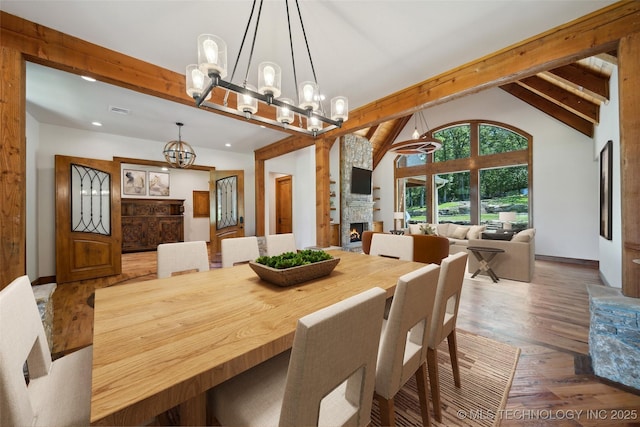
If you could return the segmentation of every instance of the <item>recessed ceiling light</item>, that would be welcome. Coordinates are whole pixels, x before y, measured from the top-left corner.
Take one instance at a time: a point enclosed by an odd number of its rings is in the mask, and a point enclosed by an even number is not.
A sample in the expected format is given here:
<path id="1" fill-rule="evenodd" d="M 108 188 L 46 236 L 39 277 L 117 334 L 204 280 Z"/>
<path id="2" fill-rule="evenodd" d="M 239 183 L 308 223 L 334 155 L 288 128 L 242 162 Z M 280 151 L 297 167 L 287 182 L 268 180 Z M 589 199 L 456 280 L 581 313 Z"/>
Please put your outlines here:
<path id="1" fill-rule="evenodd" d="M 98 127 L 102 126 L 102 123 L 100 122 L 94 121 L 92 122 L 91 123 L 91 124 Z"/>
<path id="2" fill-rule="evenodd" d="M 162 167 L 161 170 L 163 171 L 167 171 L 170 170 L 166 167 Z"/>
<path id="3" fill-rule="evenodd" d="M 96 82 L 96 79 L 88 76 L 81 76 L 81 78 L 87 81 L 92 82 Z"/>
<path id="4" fill-rule="evenodd" d="M 231 147 L 231 144 L 229 143 L 225 143 L 225 147 Z"/>

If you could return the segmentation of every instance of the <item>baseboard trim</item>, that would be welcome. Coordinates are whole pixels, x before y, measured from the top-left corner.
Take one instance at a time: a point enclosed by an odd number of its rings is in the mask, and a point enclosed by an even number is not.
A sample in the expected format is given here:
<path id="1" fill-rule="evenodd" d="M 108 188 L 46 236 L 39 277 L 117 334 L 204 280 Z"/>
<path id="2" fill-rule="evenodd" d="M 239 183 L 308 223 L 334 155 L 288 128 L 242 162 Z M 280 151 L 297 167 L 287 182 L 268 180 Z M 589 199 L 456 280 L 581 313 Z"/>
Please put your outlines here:
<path id="1" fill-rule="evenodd" d="M 542 255 L 537 255 L 536 253 L 535 258 L 536 260 L 545 261 L 564 263 L 572 264 L 576 264 L 595 269 L 599 269 L 599 261 L 595 260 L 590 260 L 580 259 L 561 257 Z"/>

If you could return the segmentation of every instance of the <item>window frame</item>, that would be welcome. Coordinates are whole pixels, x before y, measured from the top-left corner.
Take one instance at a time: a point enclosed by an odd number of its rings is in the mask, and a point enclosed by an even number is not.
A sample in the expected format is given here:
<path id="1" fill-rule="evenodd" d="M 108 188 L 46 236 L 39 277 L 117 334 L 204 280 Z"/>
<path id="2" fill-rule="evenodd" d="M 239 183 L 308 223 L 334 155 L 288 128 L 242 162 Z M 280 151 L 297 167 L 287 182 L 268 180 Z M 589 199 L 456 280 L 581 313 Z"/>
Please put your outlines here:
<path id="1" fill-rule="evenodd" d="M 529 227 L 533 227 L 533 137 L 527 132 L 508 124 L 490 120 L 473 119 L 456 121 L 442 125 L 427 132 L 425 136 L 432 137 L 434 133 L 446 128 L 462 125 L 470 125 L 470 157 L 440 162 L 433 162 L 433 154 L 427 155 L 425 164 L 405 167 L 399 167 L 398 162 L 402 155 L 398 155 L 394 160 L 394 193 L 395 204 L 400 210 L 404 210 L 403 199 L 398 190 L 398 180 L 415 176 L 426 175 L 425 196 L 431 203 L 434 199 L 433 177 L 440 174 L 469 171 L 470 175 L 470 224 L 479 224 L 480 218 L 480 200 L 479 175 L 481 169 L 526 165 L 528 169 L 528 195 Z M 527 149 L 501 153 L 481 155 L 479 147 L 479 125 L 491 125 L 503 128 L 516 133 L 527 139 Z M 432 204 L 427 211 L 427 222 L 433 222 L 434 214 L 437 207 Z"/>

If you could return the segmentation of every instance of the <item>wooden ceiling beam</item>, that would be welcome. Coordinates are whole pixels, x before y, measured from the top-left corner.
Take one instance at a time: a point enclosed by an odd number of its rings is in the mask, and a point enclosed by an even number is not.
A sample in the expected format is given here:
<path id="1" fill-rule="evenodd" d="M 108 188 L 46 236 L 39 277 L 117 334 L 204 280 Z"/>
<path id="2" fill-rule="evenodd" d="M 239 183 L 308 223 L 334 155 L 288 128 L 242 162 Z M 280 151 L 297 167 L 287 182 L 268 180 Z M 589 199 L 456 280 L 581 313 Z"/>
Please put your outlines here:
<path id="1" fill-rule="evenodd" d="M 570 64 L 565 66 L 552 69 L 546 72 L 558 78 L 566 84 L 572 87 L 576 90 L 585 92 L 594 97 L 602 102 L 609 102 L 609 79 L 591 72 L 588 69 L 577 64 Z"/>
<path id="2" fill-rule="evenodd" d="M 375 125 L 369 128 L 368 129 L 365 136 L 366 139 L 371 140 L 374 136 L 379 126 L 380 125 Z"/>
<path id="3" fill-rule="evenodd" d="M 400 133 L 404 128 L 410 119 L 411 119 L 412 115 L 407 116 L 395 119 L 393 125 L 383 141 L 381 141 L 377 148 L 374 150 L 373 157 L 373 168 L 375 169 L 386 153 L 393 144 L 396 139 Z"/>
<path id="4" fill-rule="evenodd" d="M 619 39 L 628 34 L 640 32 L 640 2 L 622 1 L 578 19 L 484 57 L 471 62 L 380 99 L 351 112 L 349 120 L 339 129 L 331 131 L 335 135 L 341 135 L 391 119 L 408 115 L 425 108 L 443 103 L 527 77 L 551 68 L 555 68 L 572 63 L 579 59 L 600 53 L 615 50 Z"/>
<path id="5" fill-rule="evenodd" d="M 549 115 L 589 137 L 593 137 L 594 131 L 593 123 L 563 108 L 539 95 L 516 83 L 510 83 L 499 87 L 502 89 L 532 106 Z"/>
<path id="6" fill-rule="evenodd" d="M 521 80 L 516 83 L 541 96 L 557 105 L 566 109 L 588 121 L 595 124 L 599 122 L 599 106 L 552 83 L 537 76 L 533 76 Z"/>

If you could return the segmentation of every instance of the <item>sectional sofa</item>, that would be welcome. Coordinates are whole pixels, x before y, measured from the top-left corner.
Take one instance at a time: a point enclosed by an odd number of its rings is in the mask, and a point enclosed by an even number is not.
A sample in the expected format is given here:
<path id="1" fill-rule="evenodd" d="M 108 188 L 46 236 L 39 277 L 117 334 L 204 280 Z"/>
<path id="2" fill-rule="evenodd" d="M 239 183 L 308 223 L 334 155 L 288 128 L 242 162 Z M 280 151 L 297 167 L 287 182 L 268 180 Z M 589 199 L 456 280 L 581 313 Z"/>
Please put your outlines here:
<path id="1" fill-rule="evenodd" d="M 449 223 L 441 224 L 411 224 L 404 230 L 406 234 L 413 235 L 424 234 L 424 227 L 430 226 L 438 236 L 445 236 L 450 242 L 449 253 L 453 254 L 462 251 L 466 251 L 468 246 L 490 247 L 502 249 L 506 252 L 497 254 L 491 263 L 492 270 L 501 278 L 519 281 L 530 282 L 534 274 L 535 262 L 535 229 L 528 229 L 517 232 L 510 241 L 482 239 L 482 233 L 487 227 L 483 225 L 477 225 L 465 226 Z M 468 257 L 468 271 L 473 274 L 478 268 L 479 263 L 473 255 Z"/>

